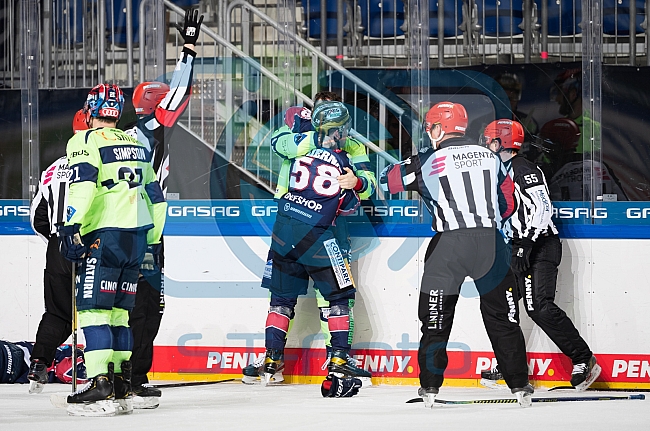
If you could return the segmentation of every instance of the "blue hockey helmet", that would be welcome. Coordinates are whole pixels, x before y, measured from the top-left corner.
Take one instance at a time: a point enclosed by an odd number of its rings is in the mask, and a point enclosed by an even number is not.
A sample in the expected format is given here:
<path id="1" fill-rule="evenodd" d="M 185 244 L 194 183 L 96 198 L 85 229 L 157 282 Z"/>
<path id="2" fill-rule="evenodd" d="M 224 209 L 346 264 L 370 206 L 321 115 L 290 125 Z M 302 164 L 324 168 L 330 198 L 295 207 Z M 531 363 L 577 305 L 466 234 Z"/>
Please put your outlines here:
<path id="1" fill-rule="evenodd" d="M 111 119 L 117 121 L 121 117 L 124 105 L 124 98 L 122 90 L 116 85 L 112 84 L 99 84 L 89 91 L 84 108 L 88 122 L 91 117 Z"/>

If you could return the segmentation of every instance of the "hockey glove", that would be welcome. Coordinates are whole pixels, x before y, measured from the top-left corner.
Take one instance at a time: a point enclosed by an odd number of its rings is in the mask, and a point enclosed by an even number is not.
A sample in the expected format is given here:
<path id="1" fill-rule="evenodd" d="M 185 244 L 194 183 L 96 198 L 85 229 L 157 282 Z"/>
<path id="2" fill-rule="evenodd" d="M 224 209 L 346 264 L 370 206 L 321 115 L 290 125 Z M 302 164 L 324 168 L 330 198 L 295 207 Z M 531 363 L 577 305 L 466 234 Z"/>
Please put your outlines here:
<path id="1" fill-rule="evenodd" d="M 198 16 L 199 12 L 191 8 L 186 11 L 184 25 L 182 28 L 177 24 L 175 26 L 179 31 L 184 40 L 184 43 L 187 44 L 195 45 L 198 39 L 201 25 L 204 17 L 204 15 Z"/>
<path id="2" fill-rule="evenodd" d="M 158 244 L 148 245 L 140 269 L 141 274 L 146 277 L 156 274 L 160 272 L 160 264 L 161 256 L 162 244 Z"/>
<path id="3" fill-rule="evenodd" d="M 534 242 L 526 238 L 526 239 L 517 240 L 513 241 L 512 257 L 511 264 L 512 269 L 517 272 L 522 273 L 526 271 L 530 266 L 530 257 L 534 243 Z"/>
<path id="4" fill-rule="evenodd" d="M 334 375 L 328 375 L 321 385 L 321 392 L 323 397 L 351 397 L 357 394 L 362 385 L 361 379 L 355 378 L 340 378 Z"/>
<path id="5" fill-rule="evenodd" d="M 67 226 L 58 223 L 57 228 L 57 232 L 59 239 L 59 250 L 64 258 L 74 263 L 82 263 L 86 254 L 86 248 L 82 241 L 79 233 L 80 225 L 76 224 Z"/>

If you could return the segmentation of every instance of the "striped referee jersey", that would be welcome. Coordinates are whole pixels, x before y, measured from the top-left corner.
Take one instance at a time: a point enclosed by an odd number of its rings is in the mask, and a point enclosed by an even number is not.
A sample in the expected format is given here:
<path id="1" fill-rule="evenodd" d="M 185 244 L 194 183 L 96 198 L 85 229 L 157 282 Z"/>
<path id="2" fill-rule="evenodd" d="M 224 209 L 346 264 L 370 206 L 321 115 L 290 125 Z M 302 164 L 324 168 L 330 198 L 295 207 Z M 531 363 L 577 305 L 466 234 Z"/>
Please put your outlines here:
<path id="1" fill-rule="evenodd" d="M 451 138 L 441 142 L 439 149 L 425 148 L 417 154 L 398 164 L 388 166 L 380 175 L 380 185 L 384 191 L 395 193 L 406 191 L 418 191 L 433 218 L 432 229 L 438 232 L 476 228 L 491 228 L 502 229 L 503 223 L 515 211 L 514 187 L 510 172 L 495 153 L 464 138 Z"/>
<path id="2" fill-rule="evenodd" d="M 31 203 L 30 210 L 30 220 L 32 227 L 37 234 L 46 242 L 53 236 L 56 236 L 56 224 L 65 223 L 69 182 L 72 172 L 69 168 L 66 156 L 63 156 L 50 165 L 41 175 L 37 192 Z"/>
<path id="3" fill-rule="evenodd" d="M 515 193 L 517 208 L 516 213 L 510 220 L 505 229 L 507 236 L 517 239 L 528 239 L 534 241 L 541 235 L 559 233 L 552 220 L 553 207 L 545 177 L 540 168 L 522 156 L 516 156 L 505 163 L 511 166 L 513 174 L 516 193 Z"/>

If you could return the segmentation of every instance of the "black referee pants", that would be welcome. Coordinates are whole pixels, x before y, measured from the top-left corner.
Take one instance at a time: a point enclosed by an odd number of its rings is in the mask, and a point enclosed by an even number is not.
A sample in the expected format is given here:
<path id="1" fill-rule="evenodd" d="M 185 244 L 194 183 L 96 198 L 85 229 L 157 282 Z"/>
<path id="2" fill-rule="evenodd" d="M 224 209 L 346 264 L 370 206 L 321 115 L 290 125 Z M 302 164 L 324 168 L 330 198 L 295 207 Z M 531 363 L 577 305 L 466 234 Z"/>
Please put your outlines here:
<path id="1" fill-rule="evenodd" d="M 158 290 L 151 286 L 144 277 L 140 277 L 138 282 L 135 306 L 133 310 L 130 314 L 129 325 L 133 333 L 134 341 L 131 359 L 133 369 L 132 374 L 132 384 L 135 386 L 148 383 L 147 373 L 151 370 L 153 359 L 154 340 L 158 332 L 160 327 L 165 305 L 164 298 L 164 289 Z"/>
<path id="2" fill-rule="evenodd" d="M 46 364 L 51 365 L 58 347 L 70 336 L 72 329 L 72 284 L 71 263 L 62 257 L 59 251 L 58 239 L 55 235 L 49 240 L 46 255 L 46 267 L 44 271 L 44 295 L 45 311 L 40 322 L 36 335 L 36 339 L 31 357 L 43 360 Z"/>
<path id="3" fill-rule="evenodd" d="M 523 307 L 534 322 L 542 329 L 564 354 L 568 356 L 574 364 L 589 362 L 592 352 L 589 347 L 564 311 L 554 303 L 555 298 L 558 269 L 562 255 L 562 247 L 558 235 L 549 236 L 540 236 L 536 242 L 531 253 L 530 259 L 531 267 L 524 273 L 515 273 L 519 293 L 523 301 Z"/>
<path id="4" fill-rule="evenodd" d="M 476 228 L 439 233 L 431 241 L 426 252 L 419 304 L 419 318 L 422 323 L 421 330 L 422 334 L 418 355 L 421 387 L 440 387 L 443 383 L 445 370 L 448 364 L 447 345 L 452 326 L 460 288 L 466 276 L 472 277 L 480 295 L 480 308 L 484 324 L 505 380 L 510 388 L 523 387 L 528 383 L 528 371 L 524 338 L 519 326 L 516 287 L 514 278 L 509 270 L 510 248 L 496 229 Z M 508 283 L 503 282 L 505 278 L 511 279 Z"/>

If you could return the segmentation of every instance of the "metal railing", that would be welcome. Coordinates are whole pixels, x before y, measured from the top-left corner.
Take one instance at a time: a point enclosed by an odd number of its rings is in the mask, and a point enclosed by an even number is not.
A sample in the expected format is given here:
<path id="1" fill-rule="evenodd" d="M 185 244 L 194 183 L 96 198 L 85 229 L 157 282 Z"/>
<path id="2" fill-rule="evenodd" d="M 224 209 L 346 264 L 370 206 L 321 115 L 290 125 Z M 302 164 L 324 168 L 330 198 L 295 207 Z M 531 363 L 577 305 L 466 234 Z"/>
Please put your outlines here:
<path id="1" fill-rule="evenodd" d="M 203 27 L 196 47 L 198 54 L 195 66 L 193 94 L 185 116 L 179 121 L 216 152 L 220 152 L 225 159 L 243 167 L 260 181 L 274 188 L 281 161 L 270 149 L 270 134 L 279 126 L 284 110 L 293 105 L 313 106 L 312 99 L 301 91 L 300 80 L 286 79 L 292 72 L 283 66 L 277 57 L 252 56 L 208 27 Z M 389 110 L 399 117 L 405 113 L 403 109 L 300 38 L 283 29 L 260 11 L 253 11 L 283 36 L 311 54 L 314 65 L 325 64 L 327 69 L 315 67 L 308 70 L 315 75 L 305 78 L 311 83 L 319 85 L 319 79 L 327 76 L 330 71 L 337 71 L 343 78 L 354 84 L 357 91 L 378 100 L 382 107 L 381 112 Z M 363 142 L 376 157 L 378 170 L 388 163 L 396 163 L 398 159 L 385 152 L 385 145 L 380 138 L 376 143 L 369 141 L 360 121 L 352 125 L 359 130 L 353 132 L 356 138 Z M 185 14 L 183 9 L 166 0 L 163 5 L 171 12 L 170 21 L 179 25 Z M 176 56 L 180 55 L 182 42 L 176 38 Z M 238 3 L 231 7 L 246 7 L 245 2 Z M 140 57 L 144 56 L 144 47 L 140 47 Z"/>

